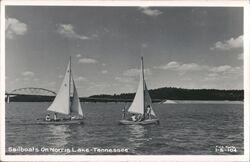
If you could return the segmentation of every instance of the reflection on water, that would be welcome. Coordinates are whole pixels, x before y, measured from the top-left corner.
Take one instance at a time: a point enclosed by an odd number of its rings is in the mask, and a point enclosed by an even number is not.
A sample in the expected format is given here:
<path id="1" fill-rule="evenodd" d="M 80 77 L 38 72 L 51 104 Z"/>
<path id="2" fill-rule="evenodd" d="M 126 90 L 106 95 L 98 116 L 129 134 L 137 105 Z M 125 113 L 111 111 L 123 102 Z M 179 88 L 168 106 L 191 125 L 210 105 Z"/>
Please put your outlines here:
<path id="1" fill-rule="evenodd" d="M 132 146 L 132 148 L 137 148 L 143 145 L 144 141 L 148 139 L 145 139 L 145 134 L 147 130 L 146 130 L 144 126 L 140 125 L 128 125 L 128 130 L 129 134 L 128 136 L 128 140 Z"/>
<path id="2" fill-rule="evenodd" d="M 53 139 L 53 146 L 58 148 L 62 148 L 66 146 L 67 145 L 69 141 L 67 141 L 67 138 L 71 137 L 70 136 L 70 130 L 68 125 L 48 125 L 48 130 L 50 134 L 51 132 L 52 137 L 49 138 Z"/>

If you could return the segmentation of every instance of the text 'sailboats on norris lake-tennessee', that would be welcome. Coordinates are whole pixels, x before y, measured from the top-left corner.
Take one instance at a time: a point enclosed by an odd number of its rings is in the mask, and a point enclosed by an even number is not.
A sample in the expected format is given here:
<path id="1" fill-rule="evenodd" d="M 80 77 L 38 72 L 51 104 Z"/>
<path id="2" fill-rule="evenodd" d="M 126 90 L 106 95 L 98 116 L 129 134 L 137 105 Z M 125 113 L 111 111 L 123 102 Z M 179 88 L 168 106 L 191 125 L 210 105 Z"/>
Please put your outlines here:
<path id="1" fill-rule="evenodd" d="M 142 125 L 155 124 L 159 124 L 159 120 L 156 115 L 152 107 L 152 101 L 147 88 L 146 83 L 144 79 L 144 72 L 143 57 L 141 57 L 141 64 L 140 79 L 137 91 L 133 101 L 131 105 L 127 111 L 126 113 L 126 110 L 123 110 L 123 119 L 119 121 L 120 124 L 129 125 L 135 125 L 137 124 Z"/>
<path id="2" fill-rule="evenodd" d="M 79 98 L 74 81 L 71 70 L 71 59 L 70 59 L 66 72 L 65 76 L 58 93 L 55 98 L 53 102 L 49 107 L 47 110 L 54 113 L 52 114 L 54 115 L 51 119 L 49 112 L 46 117 L 46 118 L 41 121 L 38 122 L 38 124 L 53 124 L 57 125 L 70 124 L 83 124 L 83 113 Z M 71 100 L 71 97 L 71 88 L 73 92 L 73 96 Z M 60 116 L 60 118 L 57 117 L 57 112 Z"/>

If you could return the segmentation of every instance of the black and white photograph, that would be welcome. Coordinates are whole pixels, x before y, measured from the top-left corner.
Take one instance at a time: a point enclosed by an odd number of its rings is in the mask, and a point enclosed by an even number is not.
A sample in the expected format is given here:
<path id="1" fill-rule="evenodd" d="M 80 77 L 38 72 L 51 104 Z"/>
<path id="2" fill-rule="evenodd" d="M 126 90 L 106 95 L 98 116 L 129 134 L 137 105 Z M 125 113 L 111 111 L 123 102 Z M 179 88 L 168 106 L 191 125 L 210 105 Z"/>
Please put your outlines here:
<path id="1" fill-rule="evenodd" d="M 83 157 L 104 157 L 121 155 L 122 159 L 115 159 L 129 161 L 129 157 L 145 157 L 139 160 L 147 160 L 147 155 L 151 158 L 162 156 L 167 161 L 168 154 L 177 158 L 182 155 L 201 156 L 200 160 L 206 161 L 206 155 L 221 160 L 249 161 L 249 125 L 248 120 L 249 110 L 249 86 L 246 82 L 249 78 L 249 48 L 245 47 L 249 38 L 246 19 L 246 13 L 249 13 L 249 5 L 243 1 L 233 4 L 218 5 L 211 3 L 207 5 L 171 5 L 158 3 L 129 2 L 120 4 L 105 3 L 101 5 L 97 3 L 77 3 L 73 1 L 65 4 L 55 3 L 51 5 L 44 3 L 1 3 L 1 34 L 2 38 L 1 55 L 1 89 L 2 93 L 1 100 L 1 161 L 24 155 L 29 158 L 44 155 L 46 159 L 39 157 L 35 160 L 48 160 L 51 155 L 60 155 L 62 161 L 73 155 L 79 155 Z"/>

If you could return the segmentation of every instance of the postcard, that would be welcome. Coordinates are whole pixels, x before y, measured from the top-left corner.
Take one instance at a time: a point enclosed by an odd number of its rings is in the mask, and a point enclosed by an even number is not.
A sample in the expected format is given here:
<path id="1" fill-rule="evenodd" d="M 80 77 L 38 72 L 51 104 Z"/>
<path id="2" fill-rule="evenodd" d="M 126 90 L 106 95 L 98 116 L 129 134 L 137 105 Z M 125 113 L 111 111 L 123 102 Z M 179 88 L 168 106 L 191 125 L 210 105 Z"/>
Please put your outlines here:
<path id="1" fill-rule="evenodd" d="M 249 15 L 249 2 L 243 1 L 126 1 L 1 1 L 1 161 L 216 161 L 249 161 Z"/>

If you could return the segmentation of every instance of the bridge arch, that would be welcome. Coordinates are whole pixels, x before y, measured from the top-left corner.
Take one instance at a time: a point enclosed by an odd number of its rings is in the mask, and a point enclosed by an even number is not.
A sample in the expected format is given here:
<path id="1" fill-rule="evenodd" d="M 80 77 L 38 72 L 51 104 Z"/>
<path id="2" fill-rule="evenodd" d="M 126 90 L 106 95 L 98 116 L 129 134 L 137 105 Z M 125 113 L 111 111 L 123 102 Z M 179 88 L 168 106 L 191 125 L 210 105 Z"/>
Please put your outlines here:
<path id="1" fill-rule="evenodd" d="M 47 96 L 55 96 L 56 94 L 55 92 L 44 88 L 27 87 L 26 87 L 24 88 L 19 88 L 11 91 L 9 94 L 24 95 L 32 95 Z"/>

